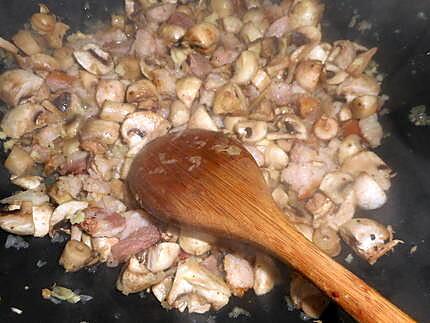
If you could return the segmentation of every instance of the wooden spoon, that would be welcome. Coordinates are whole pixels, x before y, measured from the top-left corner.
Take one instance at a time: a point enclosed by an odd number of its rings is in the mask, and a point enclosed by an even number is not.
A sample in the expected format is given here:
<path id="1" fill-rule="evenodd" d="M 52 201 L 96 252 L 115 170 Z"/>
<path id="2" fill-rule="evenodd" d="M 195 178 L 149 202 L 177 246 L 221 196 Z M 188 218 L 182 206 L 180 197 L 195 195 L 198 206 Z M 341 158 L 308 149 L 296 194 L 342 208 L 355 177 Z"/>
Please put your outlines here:
<path id="1" fill-rule="evenodd" d="M 141 207 L 162 220 L 199 228 L 230 238 L 237 238 L 260 246 L 273 253 L 309 278 L 315 284 L 340 305 L 356 319 L 362 322 L 415 322 L 411 318 L 360 279 L 326 255 L 294 228 L 275 204 L 259 169 L 252 157 L 238 141 L 227 137 L 221 133 L 194 129 L 161 137 L 146 145 L 134 160 L 129 171 L 128 182 L 130 190 Z"/>

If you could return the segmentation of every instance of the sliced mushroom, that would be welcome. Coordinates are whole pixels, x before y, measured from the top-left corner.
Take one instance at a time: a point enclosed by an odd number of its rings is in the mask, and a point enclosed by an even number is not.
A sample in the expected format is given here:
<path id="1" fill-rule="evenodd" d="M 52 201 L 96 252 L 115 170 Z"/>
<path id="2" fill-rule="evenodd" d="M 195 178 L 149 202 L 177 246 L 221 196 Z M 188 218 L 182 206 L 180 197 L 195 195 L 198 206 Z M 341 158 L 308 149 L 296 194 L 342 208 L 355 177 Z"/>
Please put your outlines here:
<path id="1" fill-rule="evenodd" d="M 393 240 L 393 236 L 391 227 L 385 227 L 381 224 L 373 220 L 365 218 L 355 218 L 347 222 L 341 226 L 339 231 L 342 238 L 359 256 L 366 260 L 372 265 L 382 256 L 394 248 L 397 244 L 402 242 L 399 240 Z"/>
<path id="2" fill-rule="evenodd" d="M 362 74 L 367 67 L 372 58 L 376 53 L 377 52 L 377 48 L 375 47 L 356 56 L 353 62 L 348 66 L 347 71 L 350 74 L 354 76 L 358 76 L 358 75 Z"/>
<path id="3" fill-rule="evenodd" d="M 128 116 L 121 126 L 121 136 L 129 146 L 133 147 L 139 144 L 139 147 L 143 147 L 147 143 L 160 136 L 166 134 L 170 126 L 169 122 L 164 119 L 159 115 L 153 112 L 149 111 L 142 111 L 129 114 Z"/>
<path id="4" fill-rule="evenodd" d="M 43 178 L 39 176 L 34 176 L 30 175 L 28 176 L 23 176 L 15 177 L 11 178 L 12 183 L 24 189 L 29 190 L 33 190 L 39 188 L 42 183 Z"/>
<path id="5" fill-rule="evenodd" d="M 279 280 L 280 276 L 280 272 L 273 259 L 266 255 L 261 253 L 257 253 L 255 262 L 254 267 L 254 284 L 253 289 L 256 295 L 260 296 L 268 293 L 272 290 L 275 285 Z"/>
<path id="6" fill-rule="evenodd" d="M 166 24 L 162 26 L 161 26 L 159 31 L 160 35 L 164 41 L 165 41 L 168 46 L 172 46 L 179 43 L 184 36 L 186 32 L 186 29 L 180 26 L 173 24 Z"/>
<path id="7" fill-rule="evenodd" d="M 14 44 L 28 56 L 42 52 L 42 49 L 29 30 L 19 30 L 12 38 Z"/>
<path id="8" fill-rule="evenodd" d="M 240 33 L 241 38 L 246 42 L 244 43 L 251 43 L 259 39 L 264 37 L 264 32 L 258 27 L 256 23 L 255 23 L 251 21 L 248 22 L 243 24 Z"/>
<path id="9" fill-rule="evenodd" d="M 201 80 L 197 78 L 192 76 L 188 76 L 177 81 L 176 84 L 176 93 L 178 98 L 189 108 L 190 108 L 193 102 L 197 96 L 199 92 L 202 82 Z"/>
<path id="10" fill-rule="evenodd" d="M 350 103 L 349 108 L 351 109 L 352 117 L 356 119 L 362 119 L 368 117 L 376 112 L 379 106 L 378 102 L 378 98 L 375 96 L 371 96 L 365 95 L 367 96 L 363 96 L 357 97 Z"/>
<path id="11" fill-rule="evenodd" d="M 344 95 L 349 102 L 357 97 L 364 96 L 377 96 L 380 91 L 380 85 L 375 78 L 364 74 L 357 77 L 349 77 L 337 87 L 337 95 Z"/>
<path id="12" fill-rule="evenodd" d="M 159 302 L 164 302 L 166 299 L 168 294 L 171 289 L 173 282 L 173 277 L 168 276 L 159 283 L 154 285 L 153 285 L 151 289 L 154 295 Z"/>
<path id="13" fill-rule="evenodd" d="M 190 258 L 179 264 L 176 273 L 172 287 L 168 295 L 167 300 L 168 304 L 173 305 L 176 300 L 183 295 L 190 293 L 194 293 L 202 297 L 208 301 L 215 310 L 218 310 L 227 304 L 231 294 L 230 290 L 223 280 L 202 266 L 193 258 Z"/>
<path id="14" fill-rule="evenodd" d="M 198 256 L 202 255 L 211 250 L 211 245 L 214 241 L 214 239 L 211 235 L 201 232 L 196 231 L 191 229 L 182 228 L 180 234 L 178 243 L 183 250 L 189 254 Z"/>
<path id="15" fill-rule="evenodd" d="M 150 287 L 163 281 L 166 277 L 171 275 L 171 272 L 162 272 L 153 273 L 147 269 L 145 265 L 139 261 L 136 257 L 132 256 L 129 260 L 124 267 L 124 268 L 116 283 L 117 289 L 121 291 L 125 296 L 131 293 L 135 293 L 143 291 Z"/>
<path id="16" fill-rule="evenodd" d="M 114 143 L 118 139 L 120 127 L 118 123 L 110 121 L 107 121 L 99 119 L 89 119 L 83 126 L 80 131 L 81 140 L 85 141 L 89 141 L 93 140 L 105 144 L 110 145 Z"/>
<path id="17" fill-rule="evenodd" d="M 356 56 L 356 48 L 354 45 L 354 43 L 348 40 L 342 40 L 334 42 L 334 46 L 330 55 L 329 60 L 338 66 L 341 70 L 345 70 L 352 63 Z"/>
<path id="18" fill-rule="evenodd" d="M 238 122 L 235 126 L 235 131 L 239 138 L 244 142 L 257 142 L 265 138 L 267 131 L 268 127 L 266 122 L 262 121 L 246 121 L 242 122 Z"/>
<path id="19" fill-rule="evenodd" d="M 345 223 L 352 219 L 355 213 L 356 208 L 356 204 L 357 204 L 354 190 L 352 188 L 348 188 L 346 192 L 344 201 L 340 206 L 336 213 L 332 213 L 328 215 L 325 221 L 321 221 L 320 224 L 325 224 L 330 227 L 336 231 Z"/>
<path id="20" fill-rule="evenodd" d="M 356 176 L 364 172 L 371 176 L 380 186 L 385 191 L 389 189 L 391 185 L 391 181 L 392 173 L 391 169 L 385 164 L 383 160 L 378 157 L 374 152 L 368 151 L 362 151 L 346 159 L 343 164 L 341 170 L 350 174 Z"/>
<path id="21" fill-rule="evenodd" d="M 356 179 L 353 186 L 357 200 L 357 203 L 360 208 L 367 210 L 371 210 L 376 209 L 384 205 L 387 200 L 387 197 L 384 191 L 374 179 L 366 173 L 361 173 Z"/>
<path id="22" fill-rule="evenodd" d="M 9 70 L 0 75 L 0 99 L 10 106 L 17 106 L 22 98 L 27 98 L 35 94 L 41 87 L 43 83 L 43 79 L 28 71 L 20 69 L 12 69 L 14 70 Z"/>
<path id="23" fill-rule="evenodd" d="M 320 185 L 319 189 L 328 196 L 331 200 L 337 204 L 342 204 L 345 198 L 346 189 L 354 180 L 350 174 L 339 171 L 334 171 L 336 172 L 327 173 L 324 177 Z"/>
<path id="24" fill-rule="evenodd" d="M 234 6 L 232 1 L 230 0 L 211 0 L 210 5 L 214 13 L 215 12 L 216 13 L 218 17 L 223 18 L 230 16 L 234 13 Z"/>
<path id="25" fill-rule="evenodd" d="M 238 84 L 246 84 L 250 82 L 253 78 L 257 72 L 258 68 L 258 57 L 253 51 L 247 50 L 242 52 L 235 62 L 234 69 L 234 73 L 233 77 L 231 81 Z"/>
<path id="26" fill-rule="evenodd" d="M 87 44 L 80 50 L 74 51 L 73 55 L 79 64 L 86 70 L 91 73 L 95 75 L 104 75 L 110 73 L 114 68 L 114 64 L 110 54 L 101 49 L 98 45 L 94 44 Z"/>
<path id="27" fill-rule="evenodd" d="M 335 205 L 332 200 L 325 195 L 319 192 L 317 192 L 306 202 L 305 207 L 313 216 L 313 224 L 314 228 L 318 228 L 321 223 L 325 222 L 328 217 L 335 211 Z"/>
<path id="28" fill-rule="evenodd" d="M 178 100 L 177 100 L 172 103 L 172 104 L 170 108 L 170 112 L 169 119 L 171 122 L 173 127 L 178 127 L 183 125 L 187 123 L 190 119 L 190 110 L 185 104 Z"/>
<path id="29" fill-rule="evenodd" d="M 4 163 L 5 168 L 12 174 L 18 176 L 23 175 L 27 173 L 32 169 L 35 162 L 34 161 L 29 153 L 17 145 L 14 145 L 9 155 Z"/>
<path id="30" fill-rule="evenodd" d="M 290 285 L 290 296 L 293 303 L 295 307 L 302 310 L 308 316 L 315 319 L 319 318 L 328 305 L 329 303 L 329 298 L 320 290 L 314 285 L 310 282 L 298 274 L 294 274 L 293 278 Z"/>
<path id="31" fill-rule="evenodd" d="M 21 191 L 1 200 L 0 199 L 0 203 L 14 205 L 20 205 L 25 202 L 31 202 L 33 206 L 38 206 L 49 202 L 49 196 L 45 193 L 41 191 L 35 190 L 28 190 L 24 191 Z"/>
<path id="32" fill-rule="evenodd" d="M 324 5 L 318 0 L 304 0 L 300 1 L 296 1 L 291 9 L 289 13 L 289 21 L 288 21 L 290 29 L 294 29 L 305 26 L 316 26 L 320 22 L 324 9 Z"/>
<path id="33" fill-rule="evenodd" d="M 219 41 L 220 33 L 216 26 L 210 23 L 204 22 L 191 27 L 187 32 L 184 37 L 185 41 L 187 41 L 191 47 L 204 54 L 208 54 L 214 51 Z"/>
<path id="34" fill-rule="evenodd" d="M 316 60 L 305 60 L 297 65 L 295 77 L 298 84 L 303 88 L 309 91 L 314 91 L 319 81 L 323 66 L 321 62 Z"/>
<path id="35" fill-rule="evenodd" d="M 82 242 L 74 240 L 69 240 L 67 243 L 59 260 L 59 264 L 63 266 L 66 272 L 74 272 L 84 267 L 90 263 L 92 259 L 92 253 L 90 248 Z"/>
<path id="36" fill-rule="evenodd" d="M 54 210 L 50 219 L 50 226 L 52 227 L 63 220 L 72 218 L 76 213 L 85 209 L 88 207 L 88 202 L 84 201 L 76 201 L 72 200 L 64 203 L 57 206 L 55 210 Z"/>
<path id="37" fill-rule="evenodd" d="M 169 70 L 165 69 L 156 69 L 151 72 L 151 74 L 152 80 L 157 90 L 160 94 L 165 96 L 172 97 L 175 95 L 176 88 L 174 75 Z"/>
<path id="38" fill-rule="evenodd" d="M 131 104 L 115 102 L 111 101 L 105 101 L 102 107 L 102 109 L 100 113 L 100 117 L 102 120 L 116 122 L 120 123 L 124 121 L 125 118 L 136 110 L 135 106 Z"/>
<path id="39" fill-rule="evenodd" d="M 135 82 L 128 86 L 126 93 L 126 101 L 129 103 L 139 102 L 144 101 L 149 99 L 153 99 L 158 97 L 158 93 L 156 87 L 151 81 L 146 79 L 142 79 Z"/>
<path id="40" fill-rule="evenodd" d="M 27 212 L 23 212 L 22 210 L 17 210 L 19 211 L 3 212 L 0 215 L 0 228 L 5 231 L 18 235 L 34 235 L 34 225 L 31 213 Z"/>
<path id="41" fill-rule="evenodd" d="M 339 129 L 337 121 L 333 118 L 323 116 L 314 124 L 313 131 L 316 137 L 322 140 L 330 140 L 334 138 L 337 134 Z"/>
<path id="42" fill-rule="evenodd" d="M 213 107 L 213 112 L 217 114 L 224 114 L 241 115 L 247 113 L 248 109 L 247 101 L 241 89 L 237 84 L 229 83 L 217 89 L 215 96 Z"/>
<path id="43" fill-rule="evenodd" d="M 53 15 L 49 15 L 48 13 L 44 13 L 40 12 L 42 13 L 36 13 L 32 15 L 31 20 L 31 24 L 32 28 L 40 34 L 43 35 L 54 31 L 56 20 L 55 16 Z"/>
<path id="44" fill-rule="evenodd" d="M 361 143 L 361 138 L 357 135 L 353 134 L 348 136 L 344 139 L 339 147 L 337 157 L 339 163 L 342 164 L 348 158 L 358 153 L 364 149 L 363 145 Z"/>
<path id="45" fill-rule="evenodd" d="M 287 166 L 289 159 L 287 154 L 285 151 L 275 144 L 270 144 L 265 148 L 264 152 L 265 162 L 266 167 L 271 167 L 275 169 L 281 170 L 285 168 Z"/>
<path id="46" fill-rule="evenodd" d="M 119 58 L 117 63 L 115 67 L 115 72 L 122 78 L 127 80 L 134 81 L 138 79 L 141 75 L 141 73 L 138 59 L 132 56 L 124 56 Z"/>
<path id="47" fill-rule="evenodd" d="M 321 226 L 314 231 L 312 239 L 313 243 L 325 253 L 331 257 L 335 257 L 339 255 L 341 251 L 340 237 L 338 235 L 336 231 L 329 227 L 325 226 Z"/>
<path id="48" fill-rule="evenodd" d="M 50 220 L 53 213 L 53 209 L 51 205 L 47 203 L 37 206 L 33 206 L 32 209 L 32 216 L 34 227 L 34 234 L 32 234 L 36 237 L 42 237 L 48 234 L 50 229 Z"/>
<path id="49" fill-rule="evenodd" d="M 266 138 L 270 140 L 288 139 L 292 139 L 294 138 L 302 140 L 306 140 L 308 137 L 308 132 L 306 127 L 301 119 L 295 115 L 291 114 L 286 114 L 280 116 L 275 122 L 276 127 L 278 128 L 278 132 L 273 132 L 268 134 Z"/>
<path id="50" fill-rule="evenodd" d="M 226 32 L 232 33 L 235 34 L 239 32 L 240 31 L 243 24 L 241 20 L 238 17 L 234 16 L 227 16 L 223 18 L 223 26 Z"/>
<path id="51" fill-rule="evenodd" d="M 97 85 L 96 94 L 96 101 L 100 108 L 102 107 L 105 101 L 109 101 L 121 103 L 124 101 L 125 93 L 125 89 L 124 85 L 121 81 L 117 80 L 100 80 Z"/>
<path id="52" fill-rule="evenodd" d="M 70 28 L 69 26 L 61 22 L 57 22 L 54 27 L 53 33 L 49 33 L 45 35 L 46 40 L 47 40 L 50 47 L 58 49 L 63 47 L 63 39 L 66 33 Z"/>
<path id="53" fill-rule="evenodd" d="M 101 237 L 95 238 L 94 236 L 91 240 L 92 247 L 95 252 L 97 253 L 97 257 L 100 262 L 106 262 L 111 256 L 111 252 L 112 246 L 119 242 L 119 239 L 115 237 L 105 238 L 107 237 Z"/>
<path id="54" fill-rule="evenodd" d="M 167 269 L 171 267 L 177 259 L 180 252 L 180 247 L 177 243 L 169 242 L 162 242 L 157 245 L 152 247 L 147 251 L 146 258 L 146 265 L 148 269 L 152 272 L 159 272 Z"/>

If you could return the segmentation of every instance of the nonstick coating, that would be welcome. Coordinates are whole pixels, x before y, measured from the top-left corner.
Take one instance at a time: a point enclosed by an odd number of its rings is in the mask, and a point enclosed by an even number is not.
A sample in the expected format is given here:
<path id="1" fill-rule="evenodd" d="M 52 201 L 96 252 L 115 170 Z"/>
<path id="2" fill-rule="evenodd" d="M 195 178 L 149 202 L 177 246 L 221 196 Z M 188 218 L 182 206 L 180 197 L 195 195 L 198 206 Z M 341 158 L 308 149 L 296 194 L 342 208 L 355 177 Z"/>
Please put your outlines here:
<path id="1" fill-rule="evenodd" d="M 367 216 L 393 226 L 397 237 L 406 242 L 396 248 L 394 253 L 384 257 L 372 266 L 355 257 L 351 264 L 345 263 L 344 258 L 350 251 L 346 246 L 337 260 L 343 264 L 420 322 L 430 322 L 430 169 L 429 128 L 412 126 L 407 119 L 410 107 L 429 103 L 430 59 L 430 1 L 418 0 L 327 0 L 323 30 L 327 40 L 344 39 L 356 40 L 367 46 L 379 46 L 379 51 L 376 58 L 385 77 L 383 92 L 391 97 L 386 106 L 392 111 L 382 119 L 387 136 L 378 153 L 397 173 L 390 191 L 388 203 L 381 209 L 373 212 L 358 212 L 362 216 Z M 242 299 L 232 298 L 230 303 L 219 312 L 202 315 L 163 310 L 151 294 L 124 296 L 115 289 L 114 285 L 118 272 L 101 265 L 93 271 L 85 270 L 67 275 L 57 262 L 63 246 L 59 244 L 53 244 L 47 239 L 24 238 L 30 243 L 30 248 L 19 251 L 2 247 L 7 235 L 2 232 L 0 238 L 0 322 L 154 322 L 302 322 L 298 311 L 290 312 L 283 298 L 287 286 L 282 285 L 267 296 L 256 297 L 249 293 Z M 53 1 L 43 1 L 75 29 L 83 29 L 96 19 L 108 18 L 110 10 L 122 6 L 122 1 L 94 0 L 89 1 L 73 0 Z M 19 29 L 37 9 L 37 4 L 42 1 L 22 0 L 0 0 L 0 36 L 8 37 Z M 41 298 L 41 289 L 54 283 L 76 289 L 95 298 L 86 304 L 65 304 L 55 305 Z M 333 305 L 324 315 L 323 322 L 354 322 L 342 310 Z M 18 188 L 9 185 L 7 172 L 0 168 L 0 197 L 5 197 Z M 361 33 L 347 26 L 354 15 L 359 15 L 358 22 L 364 19 L 371 23 L 372 29 Z M 234 306 L 239 306 L 250 312 L 250 317 L 229 318 L 228 314 Z M 10 306 L 23 310 L 21 316 L 12 312 Z M 48 261 L 41 269 L 35 265 L 38 260 Z M 411 246 L 417 246 L 416 253 L 410 254 Z"/>

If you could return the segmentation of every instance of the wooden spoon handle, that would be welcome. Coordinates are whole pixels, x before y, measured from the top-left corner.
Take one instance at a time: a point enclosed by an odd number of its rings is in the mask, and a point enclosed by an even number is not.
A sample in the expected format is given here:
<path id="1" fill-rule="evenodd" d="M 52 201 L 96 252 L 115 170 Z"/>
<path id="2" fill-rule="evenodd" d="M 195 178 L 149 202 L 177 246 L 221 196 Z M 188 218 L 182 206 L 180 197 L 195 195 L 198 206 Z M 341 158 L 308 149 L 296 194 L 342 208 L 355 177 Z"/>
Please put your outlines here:
<path id="1" fill-rule="evenodd" d="M 340 305 L 356 319 L 361 322 L 415 322 L 414 320 L 389 301 L 359 278 L 326 255 L 294 228 L 279 210 L 274 216 L 272 212 L 260 209 L 259 219 L 263 222 L 255 225 L 255 231 L 252 240 L 276 254 L 306 276 L 322 290 Z"/>

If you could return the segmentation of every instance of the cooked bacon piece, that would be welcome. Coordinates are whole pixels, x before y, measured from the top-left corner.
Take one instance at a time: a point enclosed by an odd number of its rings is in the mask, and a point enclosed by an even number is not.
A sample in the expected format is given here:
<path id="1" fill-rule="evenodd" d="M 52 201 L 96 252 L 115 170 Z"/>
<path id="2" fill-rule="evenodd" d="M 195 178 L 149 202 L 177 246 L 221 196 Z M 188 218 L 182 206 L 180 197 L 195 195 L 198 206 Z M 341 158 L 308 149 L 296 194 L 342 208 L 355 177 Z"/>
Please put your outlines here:
<path id="1" fill-rule="evenodd" d="M 127 238 L 120 241 L 112 247 L 112 256 L 111 263 L 120 263 L 125 261 L 131 256 L 144 250 L 150 247 L 159 241 L 161 237 L 159 230 L 153 225 L 149 225 L 144 227 L 143 227 L 136 231 Z"/>
<path id="2" fill-rule="evenodd" d="M 175 12 L 169 17 L 168 22 L 170 24 L 176 25 L 185 28 L 183 29 L 188 29 L 192 27 L 194 24 L 194 23 L 193 19 L 189 16 L 181 12 Z"/>
<path id="3" fill-rule="evenodd" d="M 109 212 L 106 210 L 99 208 L 89 208 L 85 210 L 85 220 L 79 225 L 83 230 L 93 237 L 113 237 L 117 235 L 124 230 L 126 221 L 120 214 L 113 212 Z"/>
<path id="4" fill-rule="evenodd" d="M 193 53 L 189 55 L 189 62 L 190 68 L 193 74 L 198 77 L 201 78 L 205 77 L 208 74 L 212 71 L 212 67 L 210 64 L 209 60 L 204 56 L 198 53 Z"/>

